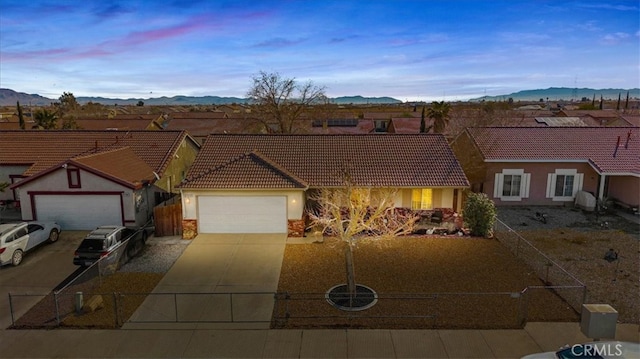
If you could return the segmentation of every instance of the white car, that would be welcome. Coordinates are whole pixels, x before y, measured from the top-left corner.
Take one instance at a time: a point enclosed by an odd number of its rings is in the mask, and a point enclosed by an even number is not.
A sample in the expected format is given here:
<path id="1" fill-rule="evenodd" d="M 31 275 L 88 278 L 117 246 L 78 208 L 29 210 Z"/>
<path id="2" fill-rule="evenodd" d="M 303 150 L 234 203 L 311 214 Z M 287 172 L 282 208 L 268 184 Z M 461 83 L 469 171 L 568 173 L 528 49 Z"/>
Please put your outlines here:
<path id="1" fill-rule="evenodd" d="M 600 341 L 580 344 L 576 344 L 562 348 L 555 352 L 549 352 L 533 354 L 522 357 L 522 359 L 577 359 L 581 358 L 600 359 L 621 359 L 632 358 L 636 359 L 640 358 L 640 343 L 613 341 Z"/>
<path id="2" fill-rule="evenodd" d="M 22 261 L 24 254 L 45 241 L 52 243 L 58 240 L 61 229 L 57 223 L 53 222 L 41 222 L 33 221 L 31 222 L 22 222 L 16 223 L 0 224 L 0 266 L 10 264 L 15 266 L 19 265 Z"/>

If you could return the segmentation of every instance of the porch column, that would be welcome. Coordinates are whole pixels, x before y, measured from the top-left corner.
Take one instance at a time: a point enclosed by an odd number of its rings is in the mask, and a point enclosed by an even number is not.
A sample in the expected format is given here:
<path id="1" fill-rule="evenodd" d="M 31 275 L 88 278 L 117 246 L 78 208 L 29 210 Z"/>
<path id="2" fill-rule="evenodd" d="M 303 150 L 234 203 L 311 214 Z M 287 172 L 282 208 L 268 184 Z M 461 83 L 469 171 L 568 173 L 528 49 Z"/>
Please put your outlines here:
<path id="1" fill-rule="evenodd" d="M 605 176 L 604 174 L 600 176 L 600 182 L 598 192 L 598 199 L 602 200 L 604 196 L 603 194 L 606 180 L 606 174 Z"/>

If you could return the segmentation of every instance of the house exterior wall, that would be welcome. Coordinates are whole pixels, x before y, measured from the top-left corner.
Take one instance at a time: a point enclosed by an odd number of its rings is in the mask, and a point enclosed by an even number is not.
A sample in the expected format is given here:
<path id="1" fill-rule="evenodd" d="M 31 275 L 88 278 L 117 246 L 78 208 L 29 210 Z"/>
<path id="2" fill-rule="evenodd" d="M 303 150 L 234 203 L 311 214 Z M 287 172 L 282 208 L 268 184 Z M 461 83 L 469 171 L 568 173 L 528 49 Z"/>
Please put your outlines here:
<path id="1" fill-rule="evenodd" d="M 184 189 L 182 194 L 183 220 L 193 220 L 198 218 L 197 210 L 198 206 L 197 202 L 198 196 L 287 196 L 287 220 L 301 220 L 303 217 L 303 212 L 305 201 L 304 191 L 300 190 L 212 190 L 188 190 Z"/>
<path id="2" fill-rule="evenodd" d="M 582 174 L 582 190 L 596 195 L 598 190 L 598 180 L 599 176 L 591 166 L 587 163 L 558 162 L 548 163 L 508 162 L 510 163 L 486 163 L 486 175 L 482 187 L 482 191 L 498 205 L 562 205 L 574 202 L 575 197 L 572 199 L 559 200 L 551 198 L 547 198 L 547 186 L 549 175 L 555 173 L 558 169 L 575 170 L 577 174 Z M 522 170 L 522 173 L 530 175 L 528 182 L 528 196 L 522 198 L 518 200 L 503 200 L 499 197 L 494 196 L 496 182 L 496 174 L 509 173 L 516 170 Z"/>
<path id="3" fill-rule="evenodd" d="M 180 145 L 169 164 L 162 177 L 154 184 L 158 187 L 167 192 L 175 193 L 179 193 L 179 190 L 175 189 L 175 186 L 179 184 L 185 177 L 190 166 L 192 165 L 199 150 L 199 147 L 187 137 Z"/>
<path id="4" fill-rule="evenodd" d="M 609 181 L 607 197 L 613 198 L 633 207 L 638 207 L 640 204 L 640 177 L 626 176 L 609 176 Z"/>
<path id="5" fill-rule="evenodd" d="M 67 172 L 63 167 L 29 183 L 24 184 L 16 190 L 20 192 L 21 204 L 21 212 L 23 220 L 33 220 L 32 196 L 31 192 L 57 194 L 92 192 L 98 193 L 105 192 L 120 192 L 123 200 L 123 212 L 125 223 L 129 222 L 129 224 L 137 223 L 136 216 L 134 191 L 117 183 L 113 182 L 89 172 L 80 169 L 80 178 L 81 188 L 69 188 L 67 174 Z"/>
<path id="6" fill-rule="evenodd" d="M 0 183 L 7 183 L 12 184 L 12 177 L 21 176 L 30 166 L 0 165 Z M 17 192 L 14 198 L 14 192 L 10 189 L 6 188 L 4 192 L 0 192 L 0 200 L 15 200 L 19 199 Z"/>
<path id="7" fill-rule="evenodd" d="M 433 208 L 455 208 L 454 203 L 454 188 L 432 188 L 433 192 Z M 396 197 L 396 201 L 395 206 L 398 207 L 411 208 L 412 204 L 412 189 L 401 188 L 403 189 L 399 189 L 398 195 Z M 457 208 L 460 208 L 460 194 L 458 196 L 458 204 Z M 462 189 L 458 189 L 460 193 Z"/>

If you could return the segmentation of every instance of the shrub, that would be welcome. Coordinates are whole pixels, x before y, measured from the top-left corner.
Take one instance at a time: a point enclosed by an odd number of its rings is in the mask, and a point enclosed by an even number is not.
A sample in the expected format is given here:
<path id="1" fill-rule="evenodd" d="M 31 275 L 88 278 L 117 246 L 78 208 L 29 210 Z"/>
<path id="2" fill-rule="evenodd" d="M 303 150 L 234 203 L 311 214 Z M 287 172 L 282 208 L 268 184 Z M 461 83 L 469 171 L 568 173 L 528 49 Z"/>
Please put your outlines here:
<path id="1" fill-rule="evenodd" d="M 496 219 L 496 211 L 494 202 L 488 198 L 486 194 L 482 193 L 470 193 L 467 198 L 463 211 L 463 218 L 465 223 L 469 229 L 472 236 L 481 236 L 485 237 L 490 234 Z"/>

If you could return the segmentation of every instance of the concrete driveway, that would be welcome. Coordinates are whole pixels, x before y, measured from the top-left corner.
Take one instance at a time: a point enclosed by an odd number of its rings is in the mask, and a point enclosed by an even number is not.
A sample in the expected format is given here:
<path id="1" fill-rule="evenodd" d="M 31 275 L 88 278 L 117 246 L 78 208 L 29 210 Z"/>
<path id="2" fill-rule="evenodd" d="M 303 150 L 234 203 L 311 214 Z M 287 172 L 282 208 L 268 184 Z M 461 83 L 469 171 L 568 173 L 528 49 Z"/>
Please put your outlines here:
<path id="1" fill-rule="evenodd" d="M 74 252 L 88 231 L 66 231 L 62 230 L 59 240 L 54 243 L 44 243 L 33 250 L 25 254 L 23 262 L 17 268 L 10 265 L 0 267 L 0 327 L 5 328 L 11 325 L 11 316 L 8 293 L 15 295 L 12 300 L 15 319 L 19 318 L 62 281 L 79 268 L 73 264 L 73 258 Z M 25 294 L 33 294 L 28 296 L 16 296 Z"/>
<path id="2" fill-rule="evenodd" d="M 193 241 L 131 318 L 124 328 L 176 328 L 176 324 L 182 328 L 268 328 L 273 308 L 273 294 L 277 288 L 287 238 L 286 234 L 200 234 Z"/>

